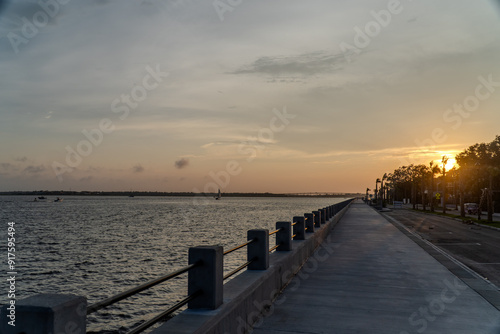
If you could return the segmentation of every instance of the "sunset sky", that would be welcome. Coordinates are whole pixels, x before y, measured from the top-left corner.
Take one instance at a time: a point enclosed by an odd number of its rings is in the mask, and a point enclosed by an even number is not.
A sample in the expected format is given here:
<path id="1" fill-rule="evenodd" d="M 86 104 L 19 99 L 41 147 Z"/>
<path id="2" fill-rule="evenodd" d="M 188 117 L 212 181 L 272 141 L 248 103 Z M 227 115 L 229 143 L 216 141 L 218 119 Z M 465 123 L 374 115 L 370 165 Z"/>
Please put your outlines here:
<path id="1" fill-rule="evenodd" d="M 402 165 L 439 160 L 444 153 L 453 156 L 475 142 L 491 142 L 500 131 L 500 4 L 492 0 L 382 0 L 317 0 L 311 1 L 205 0 L 44 0 L 0 1 L 0 190 L 87 190 L 212 191 L 215 183 L 224 192 L 361 192 L 374 185 L 376 178 Z"/>

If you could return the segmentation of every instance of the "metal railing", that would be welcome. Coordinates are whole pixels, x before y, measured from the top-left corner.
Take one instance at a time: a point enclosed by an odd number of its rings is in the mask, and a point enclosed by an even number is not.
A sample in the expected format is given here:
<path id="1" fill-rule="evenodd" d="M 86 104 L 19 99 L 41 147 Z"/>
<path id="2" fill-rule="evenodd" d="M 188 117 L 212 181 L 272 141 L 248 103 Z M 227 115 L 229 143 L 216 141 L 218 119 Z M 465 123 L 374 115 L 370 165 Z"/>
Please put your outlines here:
<path id="1" fill-rule="evenodd" d="M 252 262 L 256 260 L 256 258 L 253 258 L 248 261 L 242 265 L 235 269 L 225 275 L 224 274 L 223 280 L 227 280 L 229 278 L 233 276 L 237 273 L 248 267 Z M 259 239 L 255 238 L 254 238 L 242 244 L 224 252 L 223 255 L 225 256 L 231 253 L 241 249 L 257 241 Z"/>
<path id="2" fill-rule="evenodd" d="M 223 280 L 226 280 L 240 271 L 248 267 L 254 260 L 253 259 L 249 261 L 248 261 L 242 265 L 225 275 L 224 274 Z"/>
<path id="3" fill-rule="evenodd" d="M 241 245 L 235 247 L 229 250 L 224 252 L 223 255 L 227 255 L 235 251 L 247 246 L 248 245 L 256 241 L 257 241 L 257 239 L 253 239 Z"/>
<path id="4" fill-rule="evenodd" d="M 277 229 L 271 232 L 269 232 L 269 234 L 270 236 L 276 234 L 282 230 L 282 228 L 278 229 Z"/>
<path id="5" fill-rule="evenodd" d="M 87 315 L 91 314 L 125 299 L 164 282 L 177 277 L 202 264 L 201 261 L 199 261 L 173 272 L 143 284 L 137 287 L 128 290 L 91 305 L 87 307 L 86 312 Z M 196 292 L 188 296 L 171 307 L 167 310 L 163 312 L 130 331 L 126 334 L 136 334 L 141 332 L 152 326 L 167 316 L 173 313 L 190 302 L 192 300 L 202 294 L 202 291 L 196 291 Z"/>
<path id="6" fill-rule="evenodd" d="M 143 291 L 166 281 L 173 278 L 177 277 L 195 267 L 201 264 L 200 262 L 190 265 L 171 273 L 154 280 L 150 281 L 139 286 L 128 290 L 99 302 L 93 304 L 87 307 L 86 315 L 88 315 L 108 306 L 116 303 L 120 301 Z"/>
<path id="7" fill-rule="evenodd" d="M 159 322 L 167 316 L 171 315 L 173 313 L 190 302 L 190 301 L 199 296 L 202 295 L 202 291 L 198 291 L 180 301 L 167 310 L 163 312 L 158 315 L 135 328 L 126 334 L 136 334 L 140 333 Z"/>
<path id="8" fill-rule="evenodd" d="M 278 244 L 276 245 L 270 249 L 269 248 L 269 252 L 272 252 L 281 246 L 281 244 Z"/>
<path id="9" fill-rule="evenodd" d="M 284 252 L 292 250 L 292 241 L 307 240 L 306 233 L 310 235 L 352 202 L 352 200 L 348 200 L 300 216 L 294 217 L 292 222 L 276 222 L 276 229 L 270 232 L 266 229 L 252 230 L 247 231 L 247 242 L 223 252 L 222 246 L 203 246 L 189 248 L 189 265 L 173 272 L 135 287 L 91 305 L 86 308 L 86 316 L 150 288 L 186 273 L 188 273 L 188 296 L 179 301 L 168 309 L 149 320 L 132 329 L 126 334 L 137 334 L 147 329 L 186 305 L 191 309 L 216 309 L 222 304 L 223 296 L 223 282 L 246 268 L 250 270 L 266 270 L 269 266 L 269 254 L 273 252 Z M 247 247 L 247 261 L 224 275 L 223 270 L 224 256 Z M 40 305 L 36 305 L 36 310 L 27 308 L 26 313 L 40 320 L 45 318 L 38 316 L 36 312 L 44 313 L 47 300 L 41 299 Z M 75 309 L 81 305 L 82 297 L 72 295 Z M 276 245 L 269 249 L 269 237 L 276 235 Z M 85 332 L 85 316 L 77 319 L 83 328 L 81 332 Z M 71 304 L 65 301 L 64 308 Z"/>

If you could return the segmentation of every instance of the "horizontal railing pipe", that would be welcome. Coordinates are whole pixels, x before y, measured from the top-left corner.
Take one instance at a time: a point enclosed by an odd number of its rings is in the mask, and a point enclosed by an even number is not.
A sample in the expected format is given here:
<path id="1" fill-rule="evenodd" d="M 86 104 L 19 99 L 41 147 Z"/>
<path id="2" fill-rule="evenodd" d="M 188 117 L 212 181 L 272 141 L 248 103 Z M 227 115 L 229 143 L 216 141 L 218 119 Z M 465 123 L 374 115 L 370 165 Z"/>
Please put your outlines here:
<path id="1" fill-rule="evenodd" d="M 200 262 L 196 262 L 192 264 L 166 275 L 154 280 L 150 281 L 139 286 L 128 290 L 99 302 L 93 304 L 87 307 L 86 315 L 96 312 L 101 309 L 113 304 L 147 289 L 183 274 L 196 267 L 202 264 Z"/>
<path id="2" fill-rule="evenodd" d="M 273 252 L 275 250 L 279 247 L 280 247 L 280 244 L 278 244 L 273 247 L 269 249 L 269 252 Z"/>
<path id="3" fill-rule="evenodd" d="M 253 259 L 249 261 L 248 261 L 242 265 L 225 275 L 224 274 L 223 280 L 225 280 L 229 278 L 242 270 L 246 268 L 252 263 Z"/>
<path id="4" fill-rule="evenodd" d="M 282 229 L 277 229 L 271 232 L 269 232 L 269 236 L 279 233 Z"/>
<path id="5" fill-rule="evenodd" d="M 177 310 L 189 303 L 193 299 L 201 295 L 202 293 L 200 290 L 189 296 L 188 296 L 171 307 L 167 310 L 163 312 L 151 319 L 140 325 L 127 333 L 128 334 L 137 334 L 142 332 L 160 321 L 167 316 L 172 314 Z"/>
<path id="6" fill-rule="evenodd" d="M 227 255 L 242 248 L 243 248 L 256 241 L 256 239 L 253 239 L 241 245 L 235 247 L 231 249 L 224 252 L 223 255 Z"/>

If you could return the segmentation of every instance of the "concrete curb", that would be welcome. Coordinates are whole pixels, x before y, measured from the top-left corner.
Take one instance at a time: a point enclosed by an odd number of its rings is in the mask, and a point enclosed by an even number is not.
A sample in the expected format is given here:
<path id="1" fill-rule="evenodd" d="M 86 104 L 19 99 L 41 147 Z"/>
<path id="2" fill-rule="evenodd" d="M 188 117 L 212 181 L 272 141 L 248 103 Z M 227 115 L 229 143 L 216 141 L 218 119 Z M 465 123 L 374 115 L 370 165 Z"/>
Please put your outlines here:
<path id="1" fill-rule="evenodd" d="M 473 223 L 474 225 L 486 228 L 493 230 L 495 230 L 500 231 L 500 228 L 499 228 L 492 226 L 485 225 L 474 222 Z"/>
<path id="2" fill-rule="evenodd" d="M 153 334 L 223 334 L 242 334 L 247 332 L 259 321 L 268 314 L 273 302 L 279 295 L 306 261 L 322 243 L 349 208 L 352 202 L 326 223 L 316 230 L 314 234 L 306 234 L 306 240 L 292 241 L 292 251 L 284 252 L 276 252 L 270 255 L 270 266 L 268 270 L 258 271 L 245 271 L 224 285 L 224 301 L 222 306 L 215 310 L 188 310 L 184 311 L 166 323 L 151 332 Z"/>

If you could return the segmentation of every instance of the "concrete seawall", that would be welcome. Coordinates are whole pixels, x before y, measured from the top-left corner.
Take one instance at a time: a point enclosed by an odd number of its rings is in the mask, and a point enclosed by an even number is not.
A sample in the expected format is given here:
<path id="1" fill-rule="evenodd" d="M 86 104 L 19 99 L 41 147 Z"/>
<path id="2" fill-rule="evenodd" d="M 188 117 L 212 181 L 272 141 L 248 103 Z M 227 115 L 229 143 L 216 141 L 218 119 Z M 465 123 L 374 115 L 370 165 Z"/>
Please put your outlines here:
<path id="1" fill-rule="evenodd" d="M 257 271 L 248 270 L 242 273 L 224 285 L 223 290 L 223 304 L 217 310 L 186 310 L 152 332 L 152 334 L 199 334 L 206 333 L 243 334 L 266 315 L 272 303 L 286 285 L 290 282 L 294 275 L 326 238 L 351 205 L 348 205 L 338 213 L 320 228 L 316 228 L 315 233 L 306 233 L 306 240 L 292 241 L 292 251 L 275 252 L 269 256 L 270 265 L 267 270 Z"/>

